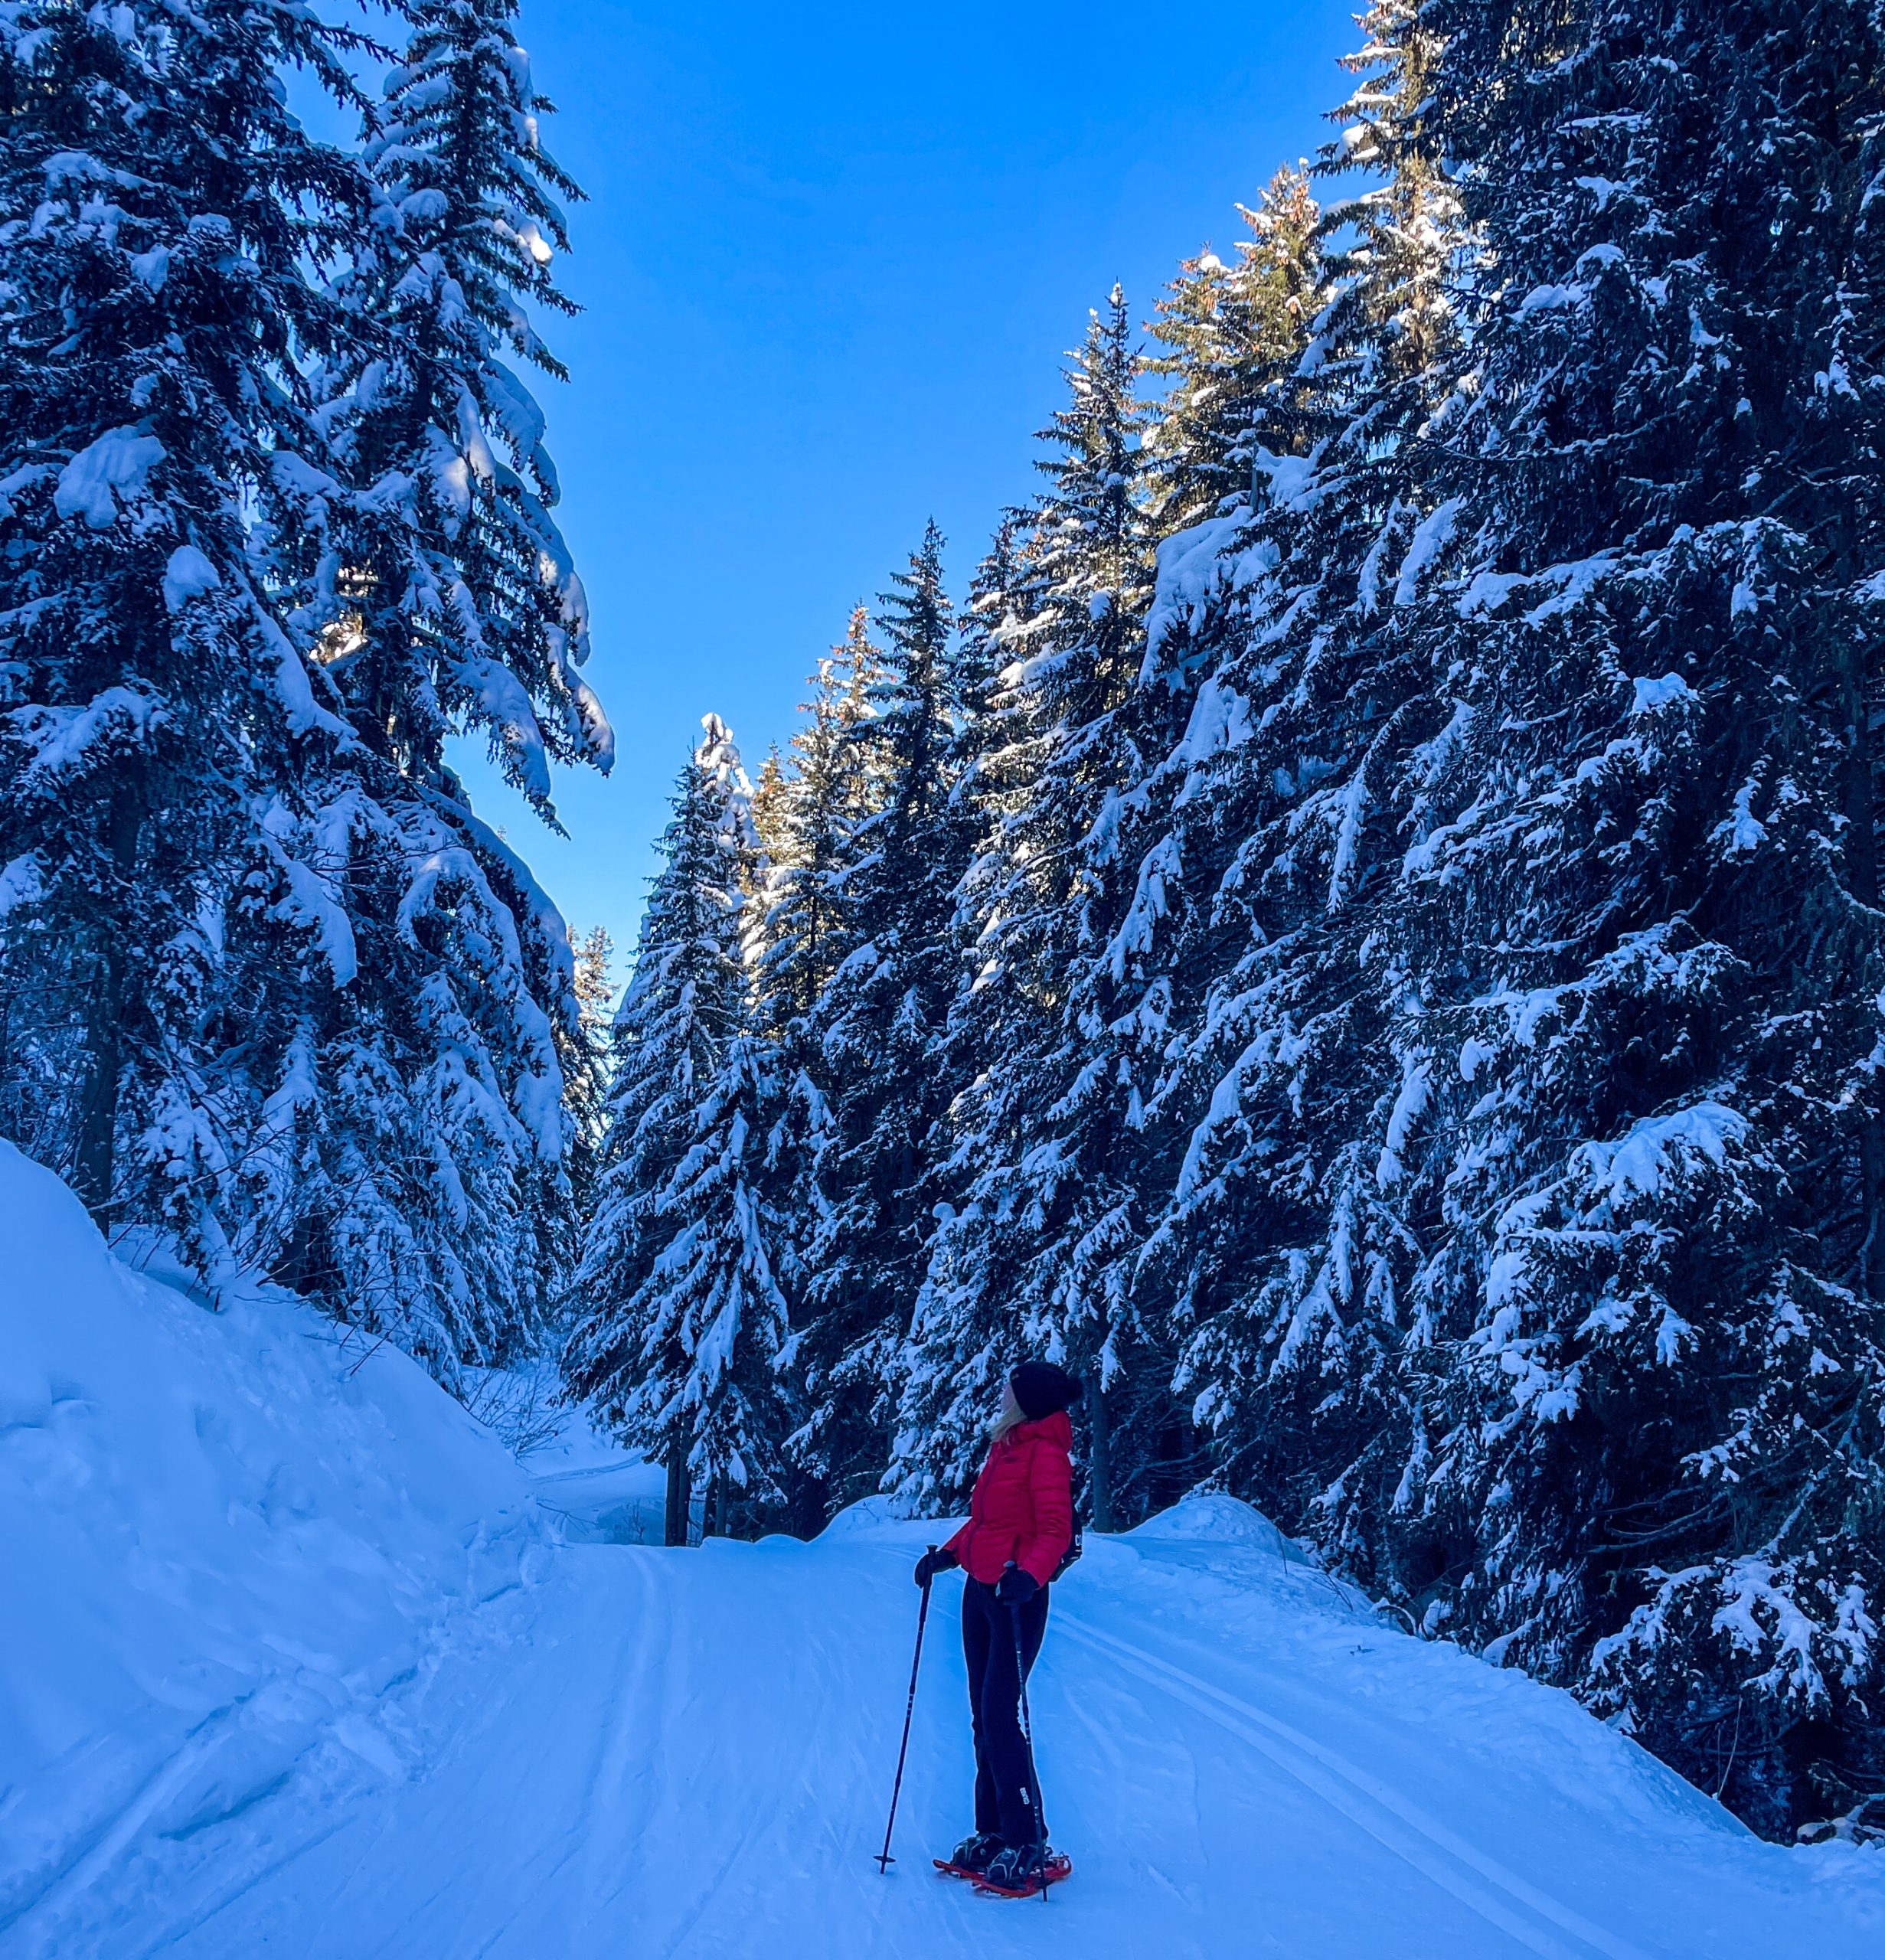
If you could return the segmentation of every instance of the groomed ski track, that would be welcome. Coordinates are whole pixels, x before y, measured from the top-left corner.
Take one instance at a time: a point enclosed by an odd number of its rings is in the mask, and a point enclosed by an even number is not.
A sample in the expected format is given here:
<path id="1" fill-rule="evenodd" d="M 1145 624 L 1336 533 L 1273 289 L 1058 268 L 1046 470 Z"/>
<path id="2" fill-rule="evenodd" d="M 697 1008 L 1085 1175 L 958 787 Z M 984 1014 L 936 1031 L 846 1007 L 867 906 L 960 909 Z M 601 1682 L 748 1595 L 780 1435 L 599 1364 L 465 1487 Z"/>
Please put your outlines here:
<path id="1" fill-rule="evenodd" d="M 1049 1903 L 989 1900 L 933 1873 L 928 1861 L 966 1828 L 970 1762 L 952 1576 L 936 1588 L 891 1874 L 876 1868 L 916 1621 L 909 1566 L 928 1529 L 848 1514 L 817 1544 L 711 1543 L 694 1551 L 574 1544 L 544 1554 L 532 1583 L 470 1613 L 427 1676 L 396 1689 L 384 1719 L 399 1746 L 297 1778 L 195 1845 L 147 1844 L 65 1900 L 49 1951 L 321 1960 L 746 1960 L 859 1955 L 1388 1956 L 1407 1960 L 1520 1955 L 1844 1960 L 1885 1949 L 1885 1858 L 1841 1846 L 1802 1856 L 1769 1847 L 1560 1695 L 1443 1646 L 1412 1640 L 1333 1587 L 1242 1506 L 1202 1500 L 1126 1538 L 1098 1541 L 1060 1586 L 1032 1698 L 1050 1819 L 1077 1868 Z"/>

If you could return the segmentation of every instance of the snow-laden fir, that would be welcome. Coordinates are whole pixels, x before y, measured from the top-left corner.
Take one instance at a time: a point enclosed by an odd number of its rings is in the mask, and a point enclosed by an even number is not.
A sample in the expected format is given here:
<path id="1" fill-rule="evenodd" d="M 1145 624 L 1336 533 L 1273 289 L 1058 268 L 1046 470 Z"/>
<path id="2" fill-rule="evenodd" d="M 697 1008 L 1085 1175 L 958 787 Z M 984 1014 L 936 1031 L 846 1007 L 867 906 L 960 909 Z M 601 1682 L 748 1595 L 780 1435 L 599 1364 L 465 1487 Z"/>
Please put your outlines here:
<path id="1" fill-rule="evenodd" d="M 583 592 L 549 511 L 557 491 L 539 412 L 505 351 L 557 372 L 524 311 L 559 302 L 549 265 L 564 230 L 552 192 L 573 189 L 541 148 L 535 94 L 505 0 L 422 0 L 381 108 L 354 80 L 370 45 L 312 9 L 213 0 L 190 10 L 140 1 L 111 8 L 25 4 L 0 9 L 0 238 L 5 257 L 0 633 L 0 966 L 9 1006 L 0 1041 L 0 1121 L 23 1148 L 60 1167 L 114 1229 L 162 1235 L 215 1286 L 260 1268 L 348 1321 L 394 1336 L 439 1373 L 513 1356 L 538 1337 L 567 1256 L 570 1075 L 586 1067 L 564 925 L 520 860 L 472 813 L 443 753 L 448 733 L 484 734 L 516 782 L 549 813 L 549 758 L 610 762 L 609 727 L 579 670 L 589 651 Z M 312 141 L 286 106 L 288 68 L 371 115 L 371 141 L 358 154 Z"/>

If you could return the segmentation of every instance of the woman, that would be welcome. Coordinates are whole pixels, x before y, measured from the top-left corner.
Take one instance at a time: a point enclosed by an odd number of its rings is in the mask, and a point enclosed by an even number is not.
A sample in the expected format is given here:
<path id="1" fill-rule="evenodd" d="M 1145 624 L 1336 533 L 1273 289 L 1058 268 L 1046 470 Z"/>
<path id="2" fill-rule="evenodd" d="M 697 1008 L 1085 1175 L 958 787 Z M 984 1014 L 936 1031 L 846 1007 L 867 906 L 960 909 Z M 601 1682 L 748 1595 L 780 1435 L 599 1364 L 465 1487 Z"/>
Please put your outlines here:
<path id="1" fill-rule="evenodd" d="M 1080 1399 L 1080 1382 L 1051 1363 L 1026 1361 L 1009 1376 L 1001 1412 L 992 1427 L 992 1447 L 974 1488 L 969 1521 L 942 1547 L 926 1553 L 916 1566 L 916 1583 L 926 1586 L 937 1573 L 960 1566 L 965 1572 L 962 1620 L 975 1755 L 975 1831 L 940 1867 L 1011 1896 L 1026 1896 L 1070 1870 L 1070 1864 L 1049 1851 L 1030 1749 L 1020 1721 L 1022 1684 L 1041 1648 L 1047 1619 L 1049 1585 L 1073 1539 L 1070 1406 Z"/>

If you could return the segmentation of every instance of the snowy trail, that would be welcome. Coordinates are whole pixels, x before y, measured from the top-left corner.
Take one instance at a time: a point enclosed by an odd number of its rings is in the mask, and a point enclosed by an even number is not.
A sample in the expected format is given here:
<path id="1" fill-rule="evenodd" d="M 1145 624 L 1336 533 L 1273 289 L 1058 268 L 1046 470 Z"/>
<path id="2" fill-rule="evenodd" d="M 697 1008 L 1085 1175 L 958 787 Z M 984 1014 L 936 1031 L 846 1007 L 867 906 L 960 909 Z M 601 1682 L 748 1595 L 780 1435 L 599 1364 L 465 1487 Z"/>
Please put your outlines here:
<path id="1" fill-rule="evenodd" d="M 1791 1852 L 1767 1845 L 1560 1694 L 1383 1623 L 1243 1504 L 1194 1498 L 1125 1537 L 1097 1538 L 1056 1593 L 1032 1700 L 1048 1816 L 1076 1870 L 1049 1904 L 985 1900 L 928 1866 L 968 1828 L 972 1761 L 952 1574 L 938 1583 L 892 1872 L 877 1870 L 918 1604 L 910 1565 L 938 1529 L 854 1506 L 818 1540 L 657 1550 L 661 1473 L 573 1429 L 527 1469 L 396 1348 L 358 1350 L 299 1302 L 264 1291 L 217 1312 L 116 1263 L 66 1187 L 0 1145 L 0 1954 L 6 1960 L 775 1960 L 1062 1954 L 1086 1960 L 1273 1954 L 1373 1960 L 1853 1960 L 1885 1952 L 1885 1853 L 1835 1843 Z"/>
<path id="2" fill-rule="evenodd" d="M 1242 1507 L 1198 1504 L 1126 1539 L 1100 1541 L 1060 1588 L 1032 1700 L 1050 1816 L 1077 1870 L 1050 1903 L 993 1902 L 930 1873 L 927 1858 L 965 1828 L 970 1761 L 952 1578 L 937 1587 L 892 1873 L 876 1870 L 916 1616 L 910 1561 L 933 1528 L 845 1519 L 817 1545 L 713 1544 L 690 1553 L 590 1544 L 556 1552 L 541 1582 L 485 1608 L 404 1708 L 417 1771 L 289 1787 L 224 1827 L 215 1856 L 181 1869 L 152 1847 L 96 1884 L 88 1919 L 102 1952 L 305 1960 L 599 1960 L 959 1954 L 1397 1955 L 1399 1960 L 1860 1955 L 1885 1942 L 1885 1859 L 1842 1847 L 1805 1857 L 1768 1847 L 1555 1693 L 1383 1626 L 1277 1547 Z"/>

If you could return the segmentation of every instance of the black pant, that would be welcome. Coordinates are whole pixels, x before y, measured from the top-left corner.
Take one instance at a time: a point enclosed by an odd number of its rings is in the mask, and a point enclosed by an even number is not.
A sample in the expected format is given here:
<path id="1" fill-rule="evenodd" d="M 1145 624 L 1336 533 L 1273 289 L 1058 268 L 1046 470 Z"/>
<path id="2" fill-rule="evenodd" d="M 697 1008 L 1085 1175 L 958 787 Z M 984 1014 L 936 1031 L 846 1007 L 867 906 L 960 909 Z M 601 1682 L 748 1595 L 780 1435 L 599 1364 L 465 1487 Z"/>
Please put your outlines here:
<path id="1" fill-rule="evenodd" d="M 997 1600 L 994 1588 L 969 1577 L 963 1589 L 962 1625 L 977 1768 L 975 1795 L 975 1830 L 998 1832 L 1007 1844 L 1025 1846 L 1043 1840 L 1046 1834 L 1020 1717 L 1021 1680 L 1037 1657 L 1047 1619 L 1048 1589 L 1044 1586 L 1026 1604 L 1014 1609 Z M 1017 1625 L 1021 1648 L 1021 1673 L 1017 1671 Z"/>

